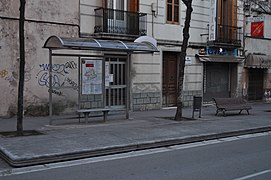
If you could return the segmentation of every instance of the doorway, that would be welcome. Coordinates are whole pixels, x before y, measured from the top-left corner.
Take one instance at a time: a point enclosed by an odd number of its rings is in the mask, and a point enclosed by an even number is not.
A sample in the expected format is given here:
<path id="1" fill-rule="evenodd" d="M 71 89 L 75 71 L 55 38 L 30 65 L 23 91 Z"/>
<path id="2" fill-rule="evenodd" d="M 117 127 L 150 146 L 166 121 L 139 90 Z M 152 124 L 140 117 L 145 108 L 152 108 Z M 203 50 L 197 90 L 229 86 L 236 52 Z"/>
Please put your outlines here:
<path id="1" fill-rule="evenodd" d="M 230 97 L 230 64 L 228 63 L 224 63 L 213 62 L 209 63 L 205 63 L 204 66 L 204 87 L 203 100 L 206 102 L 211 102 L 213 97 L 221 97 L 225 98 Z"/>
<path id="2" fill-rule="evenodd" d="M 163 85 L 162 83 L 163 106 L 168 107 L 177 105 L 177 88 L 178 90 L 177 83 L 177 77 L 178 57 L 179 57 L 178 53 L 170 52 L 164 52 L 163 55 Z"/>
<path id="3" fill-rule="evenodd" d="M 263 83 L 264 71 L 263 69 L 255 68 L 256 69 L 250 68 L 248 72 L 249 72 L 248 93 L 248 100 L 262 100 L 263 96 Z"/>
<path id="4" fill-rule="evenodd" d="M 110 56 L 105 58 L 105 76 L 106 98 L 106 106 L 110 108 L 121 109 L 126 107 L 127 93 L 126 95 L 127 85 L 126 66 L 127 58 L 125 57 Z"/>

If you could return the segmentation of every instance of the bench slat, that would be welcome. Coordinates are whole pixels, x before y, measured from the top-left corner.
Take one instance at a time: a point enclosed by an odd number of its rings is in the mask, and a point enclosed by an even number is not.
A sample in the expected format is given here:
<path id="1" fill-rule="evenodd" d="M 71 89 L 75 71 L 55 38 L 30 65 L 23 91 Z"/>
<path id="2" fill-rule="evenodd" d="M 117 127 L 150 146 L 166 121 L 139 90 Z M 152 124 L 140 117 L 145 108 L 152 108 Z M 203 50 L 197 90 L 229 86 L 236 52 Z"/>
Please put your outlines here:
<path id="1" fill-rule="evenodd" d="M 85 118 L 85 123 L 88 123 L 88 117 L 90 112 L 103 112 L 104 122 L 107 121 L 108 112 L 111 110 L 107 108 L 97 108 L 95 109 L 78 109 L 77 112 L 79 113 L 83 113 Z M 79 121 L 80 123 L 80 120 Z"/>
<path id="2" fill-rule="evenodd" d="M 86 112 L 93 112 L 106 111 L 110 111 L 110 109 L 80 109 L 76 111 L 79 112 L 83 112 L 81 113 Z"/>
<path id="3" fill-rule="evenodd" d="M 241 110 L 246 110 L 249 115 L 249 111 L 247 111 L 253 108 L 247 103 L 247 101 L 241 98 L 213 98 L 213 99 L 215 102 L 217 108 L 216 115 L 217 115 L 219 111 L 222 111 L 224 116 L 226 111 L 236 110 L 240 110 L 239 114 L 243 111 Z"/>

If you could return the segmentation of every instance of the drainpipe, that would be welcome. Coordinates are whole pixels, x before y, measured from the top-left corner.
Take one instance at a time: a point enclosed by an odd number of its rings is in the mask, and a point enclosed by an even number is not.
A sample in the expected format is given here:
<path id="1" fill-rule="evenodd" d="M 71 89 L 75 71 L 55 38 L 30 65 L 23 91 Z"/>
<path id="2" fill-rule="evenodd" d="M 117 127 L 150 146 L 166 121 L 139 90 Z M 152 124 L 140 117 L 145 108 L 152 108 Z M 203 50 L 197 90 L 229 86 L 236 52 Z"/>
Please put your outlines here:
<path id="1" fill-rule="evenodd" d="M 245 60 L 246 55 L 246 51 L 245 47 L 247 46 L 245 46 L 246 36 L 245 38 L 246 34 L 246 29 L 247 23 L 246 19 L 247 21 L 246 15 L 244 9 L 243 10 L 243 18 L 244 16 L 243 21 L 243 41 L 242 45 L 243 45 L 242 55 L 244 58 Z M 241 84 L 243 84 L 241 88 L 242 88 L 242 96 L 243 98 L 247 98 L 247 83 L 248 85 L 247 78 L 247 73 L 246 68 L 245 70 L 243 66 L 244 74 L 245 72 L 245 77 L 243 77 L 243 81 L 245 81 Z M 246 1 L 243 2 L 243 7 L 245 7 L 245 5 Z M 249 13 L 250 15 L 250 12 Z"/>
<path id="2" fill-rule="evenodd" d="M 156 3 L 152 3 L 151 5 L 152 19 L 152 37 L 154 37 L 154 17 L 157 17 L 158 13 L 158 0 L 157 1 Z"/>

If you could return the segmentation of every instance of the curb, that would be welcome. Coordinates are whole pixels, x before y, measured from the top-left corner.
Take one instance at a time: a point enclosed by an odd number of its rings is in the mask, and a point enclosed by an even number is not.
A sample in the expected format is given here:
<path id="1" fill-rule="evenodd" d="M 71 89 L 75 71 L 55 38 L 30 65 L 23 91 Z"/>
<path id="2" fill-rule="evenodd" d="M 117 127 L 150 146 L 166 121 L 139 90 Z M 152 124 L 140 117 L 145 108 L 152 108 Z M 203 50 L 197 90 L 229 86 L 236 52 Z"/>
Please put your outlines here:
<path id="1" fill-rule="evenodd" d="M 195 136 L 181 138 L 167 139 L 156 141 L 143 142 L 139 144 L 128 144 L 120 146 L 108 147 L 103 149 L 99 149 L 87 151 L 83 151 L 79 152 L 47 156 L 42 156 L 30 159 L 14 159 L 4 152 L 0 150 L 0 157 L 4 159 L 8 164 L 14 167 L 20 167 L 36 165 L 50 163 L 54 163 L 64 161 L 74 160 L 78 159 L 109 155 L 113 154 L 124 153 L 132 151 L 136 151 L 149 149 L 170 146 L 198 142 L 211 140 L 230 137 L 251 134 L 264 132 L 271 131 L 271 126 L 263 127 L 251 129 L 247 129 L 235 131 L 225 132 L 220 133 L 206 134 Z"/>

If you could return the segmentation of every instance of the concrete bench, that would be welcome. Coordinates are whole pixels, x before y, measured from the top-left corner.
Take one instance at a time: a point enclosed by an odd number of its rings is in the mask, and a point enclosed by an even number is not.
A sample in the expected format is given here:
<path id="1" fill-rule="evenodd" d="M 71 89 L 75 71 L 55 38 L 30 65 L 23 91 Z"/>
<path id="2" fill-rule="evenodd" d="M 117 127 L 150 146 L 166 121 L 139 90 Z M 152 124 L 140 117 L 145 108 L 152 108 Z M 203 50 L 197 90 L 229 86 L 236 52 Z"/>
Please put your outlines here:
<path id="1" fill-rule="evenodd" d="M 217 110 L 215 115 L 219 114 L 217 113 L 219 112 L 223 112 L 223 115 L 226 116 L 226 111 L 240 110 L 239 115 L 244 110 L 246 110 L 249 115 L 249 110 L 253 108 L 247 103 L 247 101 L 242 98 L 213 98 L 214 101 L 216 105 Z"/>
<path id="2" fill-rule="evenodd" d="M 85 122 L 86 123 L 88 123 L 88 117 L 91 112 L 103 112 L 103 118 L 104 122 L 107 121 L 108 113 L 110 110 L 111 109 L 105 108 L 97 108 L 95 109 L 81 109 L 77 110 L 78 113 L 82 113 L 84 114 Z M 80 114 L 79 116 L 79 123 L 80 121 Z"/>

